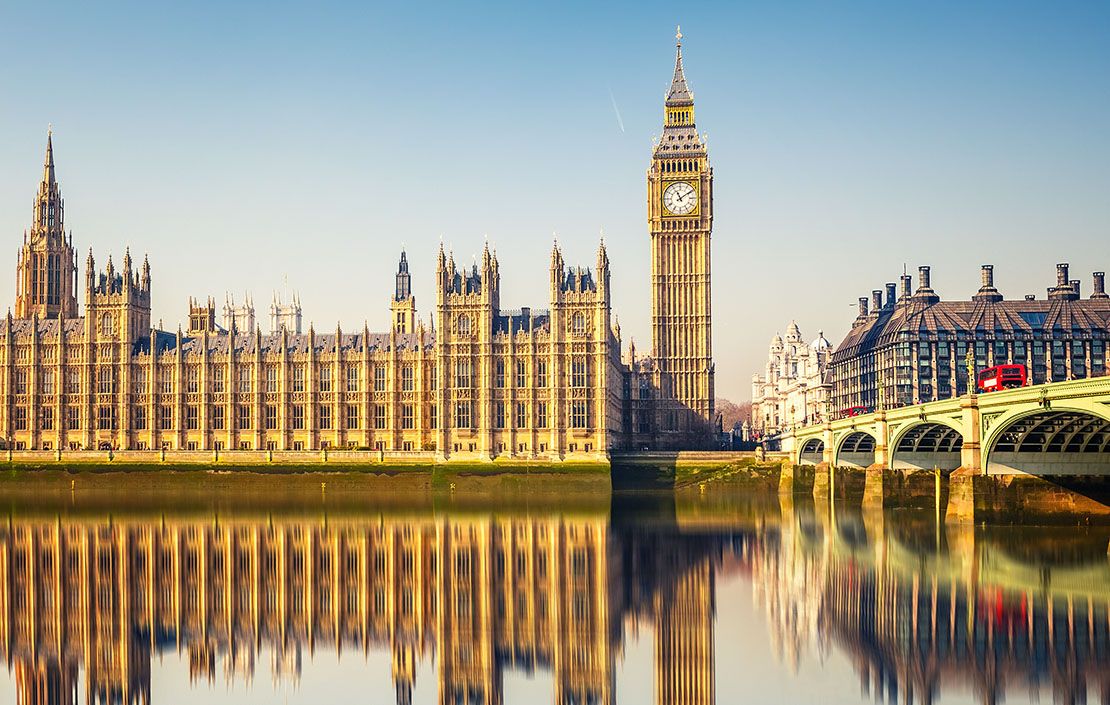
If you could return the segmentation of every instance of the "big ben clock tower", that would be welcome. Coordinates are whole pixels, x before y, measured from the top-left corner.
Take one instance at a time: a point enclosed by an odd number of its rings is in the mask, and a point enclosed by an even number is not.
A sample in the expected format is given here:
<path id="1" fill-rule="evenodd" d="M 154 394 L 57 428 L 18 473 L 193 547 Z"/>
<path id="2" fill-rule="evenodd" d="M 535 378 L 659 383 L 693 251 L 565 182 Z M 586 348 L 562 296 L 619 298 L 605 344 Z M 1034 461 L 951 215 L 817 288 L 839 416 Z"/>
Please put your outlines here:
<path id="1" fill-rule="evenodd" d="M 714 413 L 714 371 L 711 346 L 711 236 L 713 211 L 712 188 L 713 177 L 705 144 L 695 126 L 694 101 L 684 76 L 681 37 L 678 31 L 674 77 L 666 96 L 663 134 L 654 146 L 647 182 L 648 213 L 651 242 L 652 289 L 652 336 L 659 395 L 659 439 L 669 446 L 696 446 L 708 440 Z"/>

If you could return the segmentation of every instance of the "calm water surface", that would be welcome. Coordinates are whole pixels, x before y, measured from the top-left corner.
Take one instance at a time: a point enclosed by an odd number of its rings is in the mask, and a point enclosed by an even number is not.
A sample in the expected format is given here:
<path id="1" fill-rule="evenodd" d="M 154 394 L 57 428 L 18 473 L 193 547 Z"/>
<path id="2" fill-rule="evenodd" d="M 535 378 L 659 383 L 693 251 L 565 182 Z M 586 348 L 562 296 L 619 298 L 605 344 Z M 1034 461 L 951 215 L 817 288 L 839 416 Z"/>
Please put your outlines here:
<path id="1" fill-rule="evenodd" d="M 736 487 L 686 493 L 517 502 L 515 507 L 437 494 L 379 506 L 371 495 L 311 493 L 273 507 L 258 499 L 148 497 L 137 503 L 105 495 L 10 499 L 0 537 L 0 703 L 583 703 L 650 703 L 1077 702 L 1110 700 L 1110 566 L 1107 528 L 946 526 L 927 510 L 873 512 L 799 498 L 792 501 Z"/>

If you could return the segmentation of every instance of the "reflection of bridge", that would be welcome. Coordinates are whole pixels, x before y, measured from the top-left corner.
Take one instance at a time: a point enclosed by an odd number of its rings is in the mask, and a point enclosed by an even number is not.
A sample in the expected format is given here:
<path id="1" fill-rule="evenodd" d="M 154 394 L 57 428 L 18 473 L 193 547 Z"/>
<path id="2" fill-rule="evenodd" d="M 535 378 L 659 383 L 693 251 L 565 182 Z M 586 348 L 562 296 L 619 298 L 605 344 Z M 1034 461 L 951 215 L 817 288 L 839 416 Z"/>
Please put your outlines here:
<path id="1" fill-rule="evenodd" d="M 1047 555 L 1068 554 L 1069 563 L 1038 560 L 1022 549 L 1044 531 L 1007 529 L 995 535 L 967 524 L 949 525 L 936 533 L 931 521 L 920 527 L 892 526 L 889 519 L 875 513 L 837 517 L 837 512 L 815 511 L 813 505 L 794 507 L 788 499 L 773 550 L 760 554 L 754 571 L 775 629 L 779 630 L 789 658 L 796 661 L 807 648 L 831 641 L 849 657 L 863 685 L 880 702 L 929 705 L 955 690 L 974 693 L 976 701 L 988 704 L 1004 702 L 1007 691 L 1029 691 L 1031 700 L 1047 685 L 1057 703 L 1083 703 L 1092 685 L 1102 691 L 1102 702 L 1110 702 L 1110 597 L 1105 533 L 1096 538 L 1080 533 L 1073 545 L 1048 545 Z"/>
<path id="2" fill-rule="evenodd" d="M 716 560 L 712 540 L 686 544 L 680 537 L 615 532 L 603 515 L 593 518 L 329 519 L 314 521 L 15 521 L 0 529 L 0 655 L 14 668 L 20 705 L 150 703 L 151 656 L 174 650 L 188 655 L 191 677 L 212 680 L 221 661 L 228 680 L 253 676 L 256 651 L 271 651 L 275 678 L 298 677 L 302 649 L 389 650 L 398 703 L 410 702 L 419 659 L 435 653 L 440 703 L 500 703 L 504 669 L 551 670 L 555 703 L 614 703 L 614 667 L 627 618 L 654 624 L 656 696 L 661 705 L 708 705 L 713 702 L 713 586 Z M 78 696 L 83 671 L 85 694 Z"/>
<path id="3" fill-rule="evenodd" d="M 783 447 L 797 464 L 827 464 L 832 467 L 875 467 L 894 470 L 932 469 L 953 470 L 958 468 L 990 474 L 1084 475 L 1110 473 L 1110 376 L 1025 387 L 986 394 L 964 396 L 846 418 L 821 425 L 792 430 L 783 440 Z"/>

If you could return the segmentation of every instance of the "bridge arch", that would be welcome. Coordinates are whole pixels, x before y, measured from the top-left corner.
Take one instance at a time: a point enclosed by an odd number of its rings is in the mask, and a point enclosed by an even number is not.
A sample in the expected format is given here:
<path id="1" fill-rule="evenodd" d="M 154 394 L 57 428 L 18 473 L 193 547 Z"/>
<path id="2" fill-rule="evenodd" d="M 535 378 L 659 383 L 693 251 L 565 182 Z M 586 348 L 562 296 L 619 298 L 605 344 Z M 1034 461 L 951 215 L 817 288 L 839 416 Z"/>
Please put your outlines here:
<path id="1" fill-rule="evenodd" d="M 1110 411 L 1093 404 L 1087 405 L 1036 407 L 1008 413 L 994 420 L 984 438 L 984 452 L 983 467 L 987 474 L 999 474 L 1110 475 Z"/>
<path id="2" fill-rule="evenodd" d="M 823 461 L 823 454 L 825 446 L 823 439 L 811 437 L 805 440 L 802 444 L 799 450 L 798 461 L 798 465 L 817 465 Z"/>
<path id="3" fill-rule="evenodd" d="M 844 434 L 836 444 L 836 451 L 833 458 L 833 467 L 865 468 L 875 463 L 876 438 L 870 431 L 855 429 Z"/>
<path id="4" fill-rule="evenodd" d="M 953 424 L 938 419 L 907 424 L 898 430 L 891 441 L 891 468 L 897 470 L 932 470 L 936 468 L 943 470 L 953 470 L 961 466 L 961 451 L 964 439 L 960 429 Z"/>

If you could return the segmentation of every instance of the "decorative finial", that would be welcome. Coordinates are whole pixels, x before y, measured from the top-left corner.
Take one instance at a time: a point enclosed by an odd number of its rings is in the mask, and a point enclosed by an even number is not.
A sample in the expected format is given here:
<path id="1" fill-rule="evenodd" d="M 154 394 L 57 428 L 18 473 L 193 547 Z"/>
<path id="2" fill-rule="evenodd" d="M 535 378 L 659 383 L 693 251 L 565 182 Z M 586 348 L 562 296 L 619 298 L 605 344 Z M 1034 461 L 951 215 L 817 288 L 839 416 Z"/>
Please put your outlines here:
<path id="1" fill-rule="evenodd" d="M 682 36 L 680 25 L 676 25 L 676 42 L 677 46 L 681 46 L 681 42 Z"/>
<path id="2" fill-rule="evenodd" d="M 52 123 L 48 123 L 48 137 L 52 137 L 52 133 L 53 129 Z"/>

